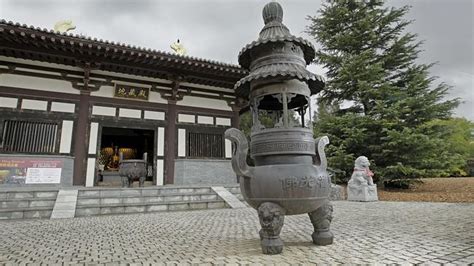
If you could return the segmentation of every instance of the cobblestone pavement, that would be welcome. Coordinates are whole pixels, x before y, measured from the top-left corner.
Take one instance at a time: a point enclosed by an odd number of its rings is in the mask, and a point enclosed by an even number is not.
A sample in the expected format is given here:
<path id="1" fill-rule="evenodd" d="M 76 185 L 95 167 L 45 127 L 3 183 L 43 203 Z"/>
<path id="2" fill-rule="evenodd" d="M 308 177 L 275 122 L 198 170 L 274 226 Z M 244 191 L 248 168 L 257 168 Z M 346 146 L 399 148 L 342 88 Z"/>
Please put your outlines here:
<path id="1" fill-rule="evenodd" d="M 335 244 L 323 247 L 316 246 L 311 243 L 312 226 L 307 215 L 287 216 L 281 236 L 286 246 L 281 255 L 261 255 L 258 233 L 259 225 L 256 211 L 252 209 L 229 209 L 132 215 L 89 217 L 59 220 L 0 221 L 0 264 L 38 263 L 93 264 L 107 263 L 186 264 L 298 264 L 323 263 L 327 264 L 344 263 L 387 263 L 468 264 L 474 262 L 474 204 L 386 202 L 362 203 L 341 201 L 334 203 L 334 217 L 332 228 L 335 235 Z"/>

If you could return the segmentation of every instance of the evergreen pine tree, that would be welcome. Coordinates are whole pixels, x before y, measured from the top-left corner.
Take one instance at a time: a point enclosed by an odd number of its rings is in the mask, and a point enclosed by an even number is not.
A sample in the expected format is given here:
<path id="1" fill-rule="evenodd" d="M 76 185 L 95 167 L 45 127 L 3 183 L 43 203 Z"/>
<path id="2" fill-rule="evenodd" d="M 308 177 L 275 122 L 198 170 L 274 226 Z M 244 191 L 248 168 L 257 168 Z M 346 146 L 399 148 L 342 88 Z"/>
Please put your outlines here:
<path id="1" fill-rule="evenodd" d="M 450 87 L 445 84 L 435 84 L 435 78 L 429 75 L 431 64 L 419 64 L 417 60 L 422 42 L 416 40 L 416 34 L 406 33 L 406 27 L 413 22 L 403 19 L 410 7 L 388 8 L 379 0 L 338 0 L 325 3 L 317 16 L 309 17 L 308 33 L 313 36 L 320 45 L 315 61 L 327 69 L 327 83 L 318 100 L 324 108 L 315 123 L 315 135 L 327 134 L 333 145 L 328 149 L 329 161 L 331 166 L 345 171 L 345 177 L 349 178 L 355 157 L 364 155 L 371 159 L 377 174 L 390 185 L 400 182 L 405 185 L 410 178 L 447 174 L 445 169 L 458 167 L 466 163 L 461 156 L 452 153 L 441 135 L 430 129 L 429 123 L 436 119 L 449 119 L 459 99 L 445 100 Z M 351 107 L 341 108 L 348 103 Z"/>

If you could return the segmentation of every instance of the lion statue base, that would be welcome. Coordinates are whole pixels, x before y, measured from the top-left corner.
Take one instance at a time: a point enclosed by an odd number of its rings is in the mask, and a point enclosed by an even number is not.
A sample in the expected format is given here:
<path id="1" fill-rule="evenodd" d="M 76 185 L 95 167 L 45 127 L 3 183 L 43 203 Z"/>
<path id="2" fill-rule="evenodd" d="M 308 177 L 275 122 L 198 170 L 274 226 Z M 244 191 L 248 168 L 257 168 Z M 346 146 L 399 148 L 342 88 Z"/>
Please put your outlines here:
<path id="1" fill-rule="evenodd" d="M 373 182 L 372 176 L 375 174 L 369 169 L 370 163 L 367 157 L 361 156 L 355 160 L 355 164 L 353 173 L 348 183 L 347 190 L 348 201 L 361 201 L 365 202 L 372 201 L 378 201 L 377 186 Z"/>

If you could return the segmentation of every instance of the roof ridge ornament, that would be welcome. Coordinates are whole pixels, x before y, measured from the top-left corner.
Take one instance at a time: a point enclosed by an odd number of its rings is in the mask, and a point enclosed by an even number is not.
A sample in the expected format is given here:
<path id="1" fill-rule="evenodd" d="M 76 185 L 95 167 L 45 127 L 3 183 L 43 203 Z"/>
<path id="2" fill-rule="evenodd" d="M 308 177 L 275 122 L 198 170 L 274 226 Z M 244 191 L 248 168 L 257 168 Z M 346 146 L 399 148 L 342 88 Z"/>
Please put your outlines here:
<path id="1" fill-rule="evenodd" d="M 183 56 L 187 54 L 187 51 L 185 47 L 181 44 L 179 39 L 177 39 L 177 41 L 171 44 L 170 47 L 175 53 L 181 56 Z"/>
<path id="2" fill-rule="evenodd" d="M 72 30 L 76 29 L 76 27 L 77 26 L 73 25 L 72 20 L 62 20 L 55 23 L 54 27 L 54 31 L 56 32 L 65 33 Z"/>

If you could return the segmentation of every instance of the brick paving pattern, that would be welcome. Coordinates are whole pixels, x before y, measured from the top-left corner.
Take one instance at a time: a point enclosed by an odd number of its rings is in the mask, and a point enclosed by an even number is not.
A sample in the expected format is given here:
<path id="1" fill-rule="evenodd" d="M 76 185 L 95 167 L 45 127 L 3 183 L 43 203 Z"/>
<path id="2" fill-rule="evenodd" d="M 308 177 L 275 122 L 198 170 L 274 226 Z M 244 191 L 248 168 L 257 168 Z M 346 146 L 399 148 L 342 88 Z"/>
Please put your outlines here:
<path id="1" fill-rule="evenodd" d="M 360 264 L 383 263 L 467 264 L 474 262 L 474 204 L 383 202 L 363 203 L 340 201 L 334 203 L 334 219 L 332 225 L 335 241 L 333 245 L 322 247 L 311 244 L 312 226 L 307 215 L 286 216 L 281 236 L 286 245 L 282 254 L 270 256 L 261 254 L 258 232 L 259 225 L 256 211 L 250 208 L 158 213 L 147 214 L 88 217 L 58 220 L 34 220 L 0 221 L 0 264 L 22 264 L 43 262 L 49 264 L 143 264 L 252 264 L 300 264 L 321 263 L 330 264 L 341 263 Z"/>

